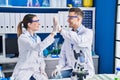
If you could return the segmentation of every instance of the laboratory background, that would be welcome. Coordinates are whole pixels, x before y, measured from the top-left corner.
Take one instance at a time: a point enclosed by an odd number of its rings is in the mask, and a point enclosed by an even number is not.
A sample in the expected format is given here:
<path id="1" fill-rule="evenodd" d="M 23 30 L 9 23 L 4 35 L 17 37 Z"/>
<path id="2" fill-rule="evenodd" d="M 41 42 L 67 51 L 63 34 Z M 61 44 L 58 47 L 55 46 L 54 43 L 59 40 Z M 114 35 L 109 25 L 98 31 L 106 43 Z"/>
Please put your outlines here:
<path id="1" fill-rule="evenodd" d="M 93 60 L 96 74 L 115 74 L 117 66 L 118 67 L 120 68 L 120 0 L 0 0 L 0 65 L 2 69 L 2 71 L 5 75 L 6 78 L 10 77 L 13 71 L 15 65 L 18 59 L 17 58 L 19 54 L 18 50 L 17 37 L 17 27 L 18 23 L 22 20 L 24 15 L 30 13 L 36 14 L 40 18 L 41 28 L 37 33 L 41 38 L 43 40 L 51 33 L 52 29 L 52 19 L 55 14 L 58 18 L 59 16 L 60 25 L 64 27 L 63 28 L 67 30 L 68 28 L 67 17 L 69 8 L 74 7 L 78 7 L 82 10 L 83 10 L 84 15 L 83 24 L 89 28 L 93 30 L 94 34 L 92 50 L 92 52 Z M 54 70 L 56 65 L 57 65 L 59 57 L 60 49 L 64 40 L 60 34 L 58 32 L 58 34 L 55 38 L 55 42 L 46 49 L 44 50 L 44 54 L 46 65 L 46 71 L 48 75 L 49 76 L 50 76 L 52 71 Z"/>

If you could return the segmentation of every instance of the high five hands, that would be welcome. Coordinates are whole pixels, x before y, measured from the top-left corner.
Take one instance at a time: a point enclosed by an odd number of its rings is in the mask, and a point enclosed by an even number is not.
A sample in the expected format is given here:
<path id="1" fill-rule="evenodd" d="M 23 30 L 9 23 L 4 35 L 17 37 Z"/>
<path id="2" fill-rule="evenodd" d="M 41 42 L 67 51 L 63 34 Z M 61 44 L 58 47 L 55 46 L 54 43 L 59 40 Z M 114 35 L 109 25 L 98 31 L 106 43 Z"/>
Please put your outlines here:
<path id="1" fill-rule="evenodd" d="M 53 18 L 53 32 L 56 33 L 60 32 L 62 28 L 61 27 L 59 24 L 58 18 L 55 16 Z"/>

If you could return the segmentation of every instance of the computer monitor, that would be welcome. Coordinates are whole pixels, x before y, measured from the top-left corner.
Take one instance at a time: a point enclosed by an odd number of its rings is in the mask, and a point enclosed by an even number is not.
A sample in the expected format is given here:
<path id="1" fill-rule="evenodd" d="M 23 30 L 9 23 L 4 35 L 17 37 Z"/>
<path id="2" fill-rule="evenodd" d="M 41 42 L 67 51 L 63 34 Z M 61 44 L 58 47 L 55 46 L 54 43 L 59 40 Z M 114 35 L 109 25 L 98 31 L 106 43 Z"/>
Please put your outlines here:
<path id="1" fill-rule="evenodd" d="M 6 57 L 12 57 L 10 58 L 14 57 L 18 57 L 19 53 L 18 48 L 17 38 L 5 38 L 5 49 Z"/>
<path id="2" fill-rule="evenodd" d="M 0 57 L 5 57 L 5 35 L 4 34 L 0 34 Z"/>

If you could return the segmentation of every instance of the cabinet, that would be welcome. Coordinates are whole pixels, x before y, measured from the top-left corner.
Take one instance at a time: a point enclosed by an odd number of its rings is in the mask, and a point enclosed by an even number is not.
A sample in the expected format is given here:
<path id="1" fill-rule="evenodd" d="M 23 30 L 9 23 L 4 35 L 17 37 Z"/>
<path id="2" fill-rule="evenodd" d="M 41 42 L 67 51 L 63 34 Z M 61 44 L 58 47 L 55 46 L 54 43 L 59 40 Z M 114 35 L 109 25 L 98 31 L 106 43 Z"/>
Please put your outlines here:
<path id="1" fill-rule="evenodd" d="M 118 0 L 117 6 L 116 9 L 117 7 L 116 11 L 117 9 L 116 20 L 116 25 L 115 38 L 115 68 L 118 67 L 120 67 L 120 0 Z M 114 68 L 114 70 L 115 70 L 115 69 Z"/>

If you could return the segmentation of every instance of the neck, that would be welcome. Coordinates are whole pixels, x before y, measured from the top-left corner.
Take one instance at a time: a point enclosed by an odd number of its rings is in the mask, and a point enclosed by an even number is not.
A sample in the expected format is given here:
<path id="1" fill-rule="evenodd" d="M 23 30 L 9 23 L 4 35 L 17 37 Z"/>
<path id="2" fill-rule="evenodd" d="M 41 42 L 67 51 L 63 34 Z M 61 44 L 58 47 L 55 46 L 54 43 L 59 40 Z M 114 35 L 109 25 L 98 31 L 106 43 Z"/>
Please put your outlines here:
<path id="1" fill-rule="evenodd" d="M 73 30 L 76 31 L 78 27 L 74 27 Z"/>
<path id="2" fill-rule="evenodd" d="M 33 36 L 34 35 L 34 31 L 33 31 L 29 29 L 28 28 L 28 32 Z"/>
<path id="3" fill-rule="evenodd" d="M 78 22 L 78 24 L 76 24 L 73 28 L 74 31 L 78 30 L 77 29 L 81 24 L 81 22 Z"/>

